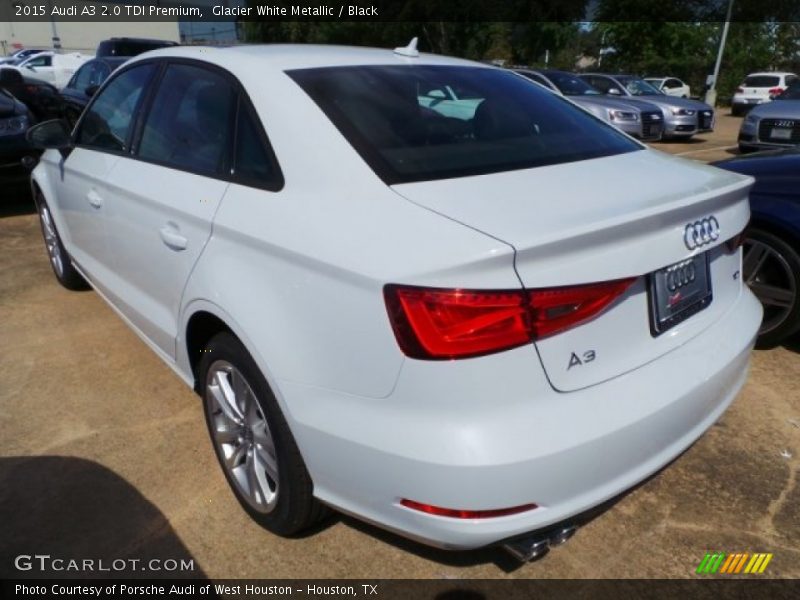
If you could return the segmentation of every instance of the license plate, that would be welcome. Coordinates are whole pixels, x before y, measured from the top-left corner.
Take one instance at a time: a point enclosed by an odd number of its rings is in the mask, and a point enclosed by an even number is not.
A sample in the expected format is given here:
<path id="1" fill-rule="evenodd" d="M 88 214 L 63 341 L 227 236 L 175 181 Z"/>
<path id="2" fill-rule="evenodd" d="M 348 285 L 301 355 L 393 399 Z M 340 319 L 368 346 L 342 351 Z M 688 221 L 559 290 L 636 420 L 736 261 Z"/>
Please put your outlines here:
<path id="1" fill-rule="evenodd" d="M 703 253 L 654 272 L 650 276 L 649 287 L 651 322 L 651 332 L 653 336 L 658 336 L 676 325 L 709 306 L 713 298 L 707 253 Z"/>
<path id="2" fill-rule="evenodd" d="M 791 139 L 792 129 L 780 128 L 772 128 L 771 133 L 771 138 L 776 139 L 785 139 L 787 140 Z"/>
<path id="3" fill-rule="evenodd" d="M 746 102 L 749 104 L 757 104 L 761 101 L 758 99 L 746 99 Z"/>

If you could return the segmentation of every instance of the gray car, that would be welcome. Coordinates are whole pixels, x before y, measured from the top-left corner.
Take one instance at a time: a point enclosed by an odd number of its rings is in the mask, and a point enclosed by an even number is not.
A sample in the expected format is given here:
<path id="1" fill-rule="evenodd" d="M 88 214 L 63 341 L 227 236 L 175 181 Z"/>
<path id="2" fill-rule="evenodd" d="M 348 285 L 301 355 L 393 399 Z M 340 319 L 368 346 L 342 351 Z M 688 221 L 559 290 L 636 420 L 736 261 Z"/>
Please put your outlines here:
<path id="1" fill-rule="evenodd" d="M 800 146 L 800 81 L 796 81 L 771 102 L 761 104 L 752 109 L 743 120 L 738 137 L 739 147 L 742 152 L 765 148 Z"/>
<path id="2" fill-rule="evenodd" d="M 646 102 L 629 102 L 625 99 L 612 98 L 597 90 L 574 74 L 563 71 L 553 70 L 538 71 L 529 69 L 514 69 L 517 73 L 550 89 L 568 98 L 593 114 L 628 134 L 646 141 L 656 141 L 661 139 L 664 127 L 664 119 L 660 107 Z"/>
<path id="3" fill-rule="evenodd" d="M 700 132 L 713 131 L 715 120 L 714 110 L 710 105 L 696 100 L 667 96 L 638 76 L 621 74 L 615 75 L 589 73 L 580 75 L 582 79 L 605 94 L 623 98 L 627 101 L 636 102 L 644 101 L 661 107 L 665 121 L 664 138 L 688 138 Z"/>

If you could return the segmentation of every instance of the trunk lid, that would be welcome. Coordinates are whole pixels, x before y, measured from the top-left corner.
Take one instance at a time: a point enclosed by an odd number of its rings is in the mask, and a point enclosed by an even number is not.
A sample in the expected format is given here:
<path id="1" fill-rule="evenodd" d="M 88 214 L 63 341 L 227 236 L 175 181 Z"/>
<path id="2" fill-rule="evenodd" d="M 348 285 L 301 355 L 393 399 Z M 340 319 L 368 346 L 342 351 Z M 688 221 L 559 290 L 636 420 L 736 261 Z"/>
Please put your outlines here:
<path id="1" fill-rule="evenodd" d="M 752 179 L 650 150 L 641 151 L 573 163 L 471 177 L 393 185 L 394 189 L 408 200 L 512 245 L 515 250 L 515 267 L 523 287 L 531 290 L 637 277 L 635 283 L 606 310 L 581 326 L 535 342 L 541 361 L 554 388 L 563 392 L 579 389 L 613 378 L 650 361 L 687 341 L 715 321 L 738 296 L 741 286 L 739 252 L 727 252 L 724 242 L 739 233 L 749 220 L 748 192 Z M 648 286 L 650 273 L 707 251 L 713 299 L 708 307 L 660 335 L 652 335 Z M 719 238 L 690 251 L 683 239 L 687 225 L 713 216 L 719 224 Z"/>

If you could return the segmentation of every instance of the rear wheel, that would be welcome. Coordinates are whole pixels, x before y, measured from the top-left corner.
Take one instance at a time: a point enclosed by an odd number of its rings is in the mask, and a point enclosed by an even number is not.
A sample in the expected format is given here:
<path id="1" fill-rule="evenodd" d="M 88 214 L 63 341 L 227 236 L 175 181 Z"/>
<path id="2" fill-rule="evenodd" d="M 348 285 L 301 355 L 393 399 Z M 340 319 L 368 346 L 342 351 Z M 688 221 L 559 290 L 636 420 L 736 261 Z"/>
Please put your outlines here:
<path id="1" fill-rule="evenodd" d="M 53 272 L 61 285 L 70 290 L 84 290 L 89 288 L 88 284 L 72 264 L 71 258 L 64 247 L 48 205 L 41 192 L 36 192 L 36 204 L 43 236 Z"/>
<path id="2" fill-rule="evenodd" d="M 219 333 L 205 347 L 199 369 L 207 425 L 218 460 L 230 486 L 241 505 L 256 522 L 274 533 L 286 536 L 298 533 L 316 523 L 324 514 L 324 508 L 313 496 L 313 484 L 287 423 L 266 381 L 250 355 L 238 339 L 228 333 Z"/>
<path id="3" fill-rule="evenodd" d="M 800 329 L 800 256 L 796 250 L 783 239 L 770 232 L 754 228 L 749 230 L 744 245 L 743 269 L 745 281 L 762 303 L 764 310 L 764 317 L 759 332 L 758 343 L 760 347 L 770 347 L 778 344 Z"/>

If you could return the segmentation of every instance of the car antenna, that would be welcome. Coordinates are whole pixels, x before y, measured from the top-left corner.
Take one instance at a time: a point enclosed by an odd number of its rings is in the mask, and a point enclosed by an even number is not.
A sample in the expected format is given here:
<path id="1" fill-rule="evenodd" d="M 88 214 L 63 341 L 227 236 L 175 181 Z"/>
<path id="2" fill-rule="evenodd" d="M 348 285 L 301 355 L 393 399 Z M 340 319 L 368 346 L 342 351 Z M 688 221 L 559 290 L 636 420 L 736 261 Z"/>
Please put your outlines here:
<path id="1" fill-rule="evenodd" d="M 398 47 L 394 49 L 394 53 L 402 56 L 411 57 L 418 57 L 419 53 L 417 49 L 418 37 L 414 37 L 409 43 L 406 47 Z"/>

